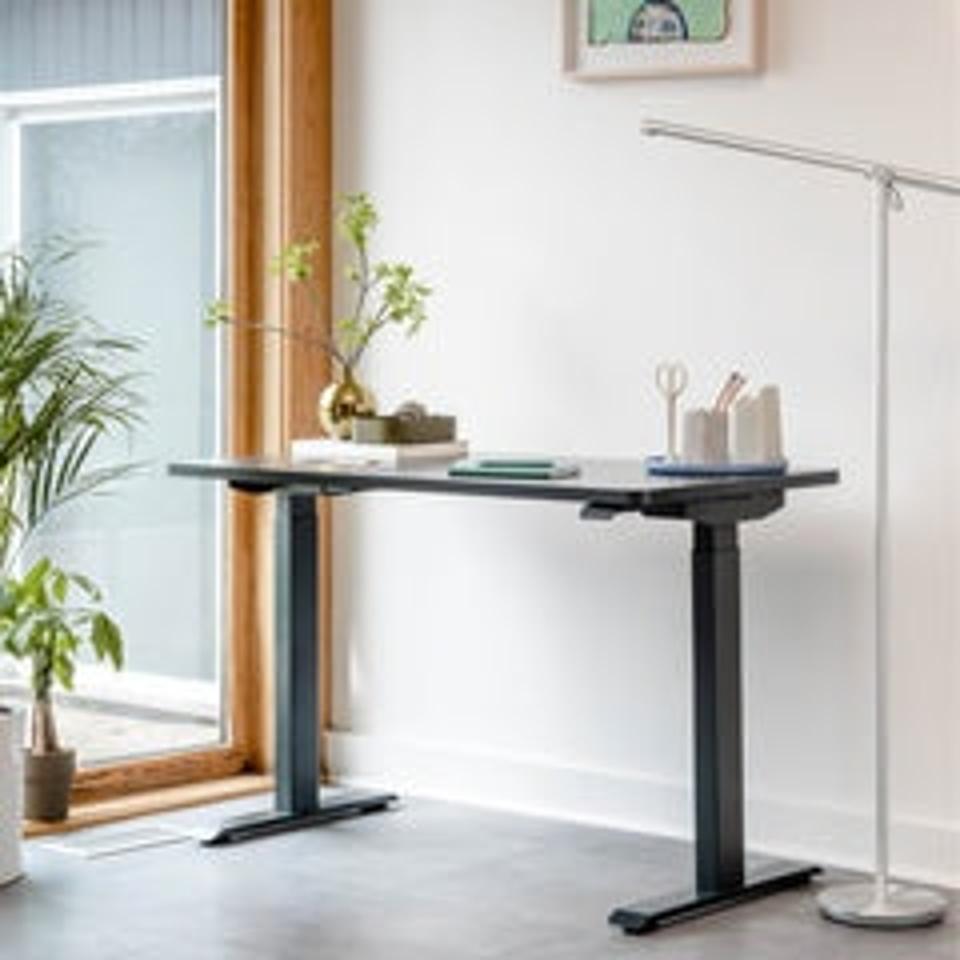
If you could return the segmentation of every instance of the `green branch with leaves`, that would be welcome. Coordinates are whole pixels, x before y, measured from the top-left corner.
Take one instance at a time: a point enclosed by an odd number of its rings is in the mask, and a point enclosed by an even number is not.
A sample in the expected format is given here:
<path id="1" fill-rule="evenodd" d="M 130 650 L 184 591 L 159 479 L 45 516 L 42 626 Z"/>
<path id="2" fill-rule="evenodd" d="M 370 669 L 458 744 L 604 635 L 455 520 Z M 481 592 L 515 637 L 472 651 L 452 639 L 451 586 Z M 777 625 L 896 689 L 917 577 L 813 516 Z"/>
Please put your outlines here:
<path id="1" fill-rule="evenodd" d="M 404 262 L 371 261 L 369 250 L 371 236 L 379 224 L 379 214 L 367 193 L 357 193 L 344 196 L 336 217 L 337 232 L 349 243 L 352 255 L 344 275 L 355 290 L 354 305 L 349 314 L 336 321 L 331 336 L 324 333 L 320 317 L 322 301 L 316 278 L 316 259 L 321 249 L 320 241 L 315 238 L 290 243 L 271 262 L 271 271 L 307 291 L 312 299 L 318 322 L 310 326 L 290 326 L 253 322 L 236 318 L 229 303 L 221 300 L 208 304 L 204 321 L 211 326 L 227 324 L 279 334 L 325 351 L 346 373 L 355 369 L 378 334 L 391 326 L 412 338 L 427 319 L 426 302 L 433 290 L 419 280 L 412 266 Z"/>

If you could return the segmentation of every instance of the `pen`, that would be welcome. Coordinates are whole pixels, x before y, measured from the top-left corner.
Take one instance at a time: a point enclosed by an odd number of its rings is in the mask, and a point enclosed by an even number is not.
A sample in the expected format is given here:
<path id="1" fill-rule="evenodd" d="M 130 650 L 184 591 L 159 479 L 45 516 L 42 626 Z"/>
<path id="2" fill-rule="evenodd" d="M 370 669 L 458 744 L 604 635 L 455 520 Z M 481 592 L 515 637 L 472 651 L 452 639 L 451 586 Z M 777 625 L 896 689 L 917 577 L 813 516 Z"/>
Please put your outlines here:
<path id="1" fill-rule="evenodd" d="M 718 394 L 714 404 L 714 412 L 721 413 L 726 413 L 734 401 L 737 395 L 747 382 L 746 378 L 738 372 L 734 370 L 729 376 Z"/>

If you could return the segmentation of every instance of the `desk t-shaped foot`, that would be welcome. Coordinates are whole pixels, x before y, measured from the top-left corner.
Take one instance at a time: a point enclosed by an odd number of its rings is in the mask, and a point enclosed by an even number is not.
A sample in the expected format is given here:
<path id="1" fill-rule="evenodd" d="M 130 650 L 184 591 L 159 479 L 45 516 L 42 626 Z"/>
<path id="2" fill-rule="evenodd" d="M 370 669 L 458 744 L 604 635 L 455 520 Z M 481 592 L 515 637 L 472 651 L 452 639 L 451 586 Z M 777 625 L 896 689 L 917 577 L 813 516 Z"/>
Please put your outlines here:
<path id="1" fill-rule="evenodd" d="M 695 523 L 692 565 L 695 770 L 695 881 L 691 889 L 642 901 L 615 910 L 608 919 L 628 933 L 646 933 L 668 923 L 674 923 L 808 882 L 819 868 L 794 864 L 772 865 L 748 878 L 745 872 L 740 637 L 740 566 L 736 523 Z"/>
<path id="2" fill-rule="evenodd" d="M 275 558 L 276 654 L 275 659 L 276 711 L 276 781 L 274 810 L 228 821 L 211 837 L 203 841 L 208 845 L 221 845 L 299 829 L 387 808 L 397 797 L 388 793 L 346 793 L 331 800 L 322 800 L 319 788 L 318 713 L 318 539 L 315 495 L 280 491 L 276 495 Z"/>

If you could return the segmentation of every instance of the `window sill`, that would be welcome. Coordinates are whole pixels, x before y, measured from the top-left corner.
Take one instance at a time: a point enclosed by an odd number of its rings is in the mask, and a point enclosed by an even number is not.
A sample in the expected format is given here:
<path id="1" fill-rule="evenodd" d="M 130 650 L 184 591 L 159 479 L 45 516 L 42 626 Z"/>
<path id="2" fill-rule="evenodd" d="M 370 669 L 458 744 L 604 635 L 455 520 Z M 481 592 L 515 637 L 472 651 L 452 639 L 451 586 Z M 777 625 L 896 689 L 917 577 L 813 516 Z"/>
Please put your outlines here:
<path id="1" fill-rule="evenodd" d="M 54 823 L 24 821 L 24 837 L 31 838 L 59 834 L 147 815 L 207 804 L 271 791 L 273 787 L 272 776 L 247 773 L 203 782 L 145 791 L 94 801 L 73 804 L 66 820 Z"/>

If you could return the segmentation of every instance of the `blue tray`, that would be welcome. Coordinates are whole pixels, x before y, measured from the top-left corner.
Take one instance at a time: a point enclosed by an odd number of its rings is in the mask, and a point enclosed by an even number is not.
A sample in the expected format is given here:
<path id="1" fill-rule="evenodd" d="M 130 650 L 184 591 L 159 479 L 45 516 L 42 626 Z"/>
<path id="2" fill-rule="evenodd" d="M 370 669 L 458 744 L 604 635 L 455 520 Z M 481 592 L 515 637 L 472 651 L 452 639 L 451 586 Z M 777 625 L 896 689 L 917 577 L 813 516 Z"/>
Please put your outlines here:
<path id="1" fill-rule="evenodd" d="M 732 462 L 720 464 L 697 464 L 680 461 L 672 461 L 662 456 L 650 456 L 645 461 L 648 472 L 653 475 L 687 477 L 703 477 L 783 475 L 787 472 L 788 464 L 786 460 L 767 462 Z"/>

